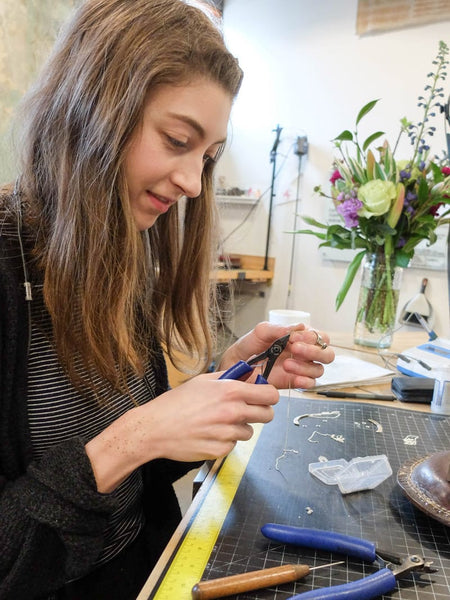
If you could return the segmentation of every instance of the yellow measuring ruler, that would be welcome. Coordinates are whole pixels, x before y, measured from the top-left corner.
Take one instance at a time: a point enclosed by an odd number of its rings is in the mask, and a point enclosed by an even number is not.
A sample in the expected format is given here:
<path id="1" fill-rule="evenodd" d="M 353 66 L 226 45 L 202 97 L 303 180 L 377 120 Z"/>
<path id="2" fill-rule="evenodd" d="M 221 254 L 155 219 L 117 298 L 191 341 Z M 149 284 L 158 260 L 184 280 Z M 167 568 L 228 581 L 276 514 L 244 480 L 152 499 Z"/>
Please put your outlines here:
<path id="1" fill-rule="evenodd" d="M 254 424 L 254 436 L 247 442 L 238 442 L 233 450 L 224 461 L 209 488 L 178 549 L 174 555 L 166 572 L 154 595 L 143 595 L 145 586 L 138 599 L 151 598 L 155 600 L 190 600 L 192 588 L 201 578 L 233 500 L 262 429 L 262 425 Z"/>

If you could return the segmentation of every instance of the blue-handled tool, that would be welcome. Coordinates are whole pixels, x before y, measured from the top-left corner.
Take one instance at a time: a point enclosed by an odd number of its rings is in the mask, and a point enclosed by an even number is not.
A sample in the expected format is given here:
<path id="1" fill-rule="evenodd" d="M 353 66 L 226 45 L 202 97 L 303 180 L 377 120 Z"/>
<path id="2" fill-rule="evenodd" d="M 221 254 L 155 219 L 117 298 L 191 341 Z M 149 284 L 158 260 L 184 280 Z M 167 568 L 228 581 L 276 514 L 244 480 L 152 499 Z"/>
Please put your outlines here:
<path id="1" fill-rule="evenodd" d="M 277 339 L 268 349 L 254 357 L 246 361 L 239 361 L 222 374 L 218 379 L 239 379 L 253 370 L 253 365 L 266 361 L 263 373 L 257 376 L 255 383 L 258 384 L 267 384 L 269 375 L 277 359 L 286 347 L 289 340 L 290 334 L 289 334 Z"/>
<path id="2" fill-rule="evenodd" d="M 305 528 L 273 523 L 267 523 L 260 530 L 266 538 L 287 544 L 295 545 L 344 554 L 370 562 L 374 562 L 377 557 L 376 548 L 374 543 L 354 537 L 343 534 L 317 529 Z"/>
<path id="3" fill-rule="evenodd" d="M 324 599 L 343 600 L 369 600 L 382 595 L 394 589 L 396 585 L 396 580 L 411 571 L 436 572 L 430 562 L 417 555 L 401 556 L 381 549 L 372 542 L 340 533 L 315 529 L 296 527 L 287 525 L 268 523 L 261 528 L 263 535 L 269 539 L 287 544 L 296 545 L 343 554 L 370 562 L 380 560 L 387 566 L 368 577 L 342 585 L 314 590 L 293 596 L 287 600 L 320 600 Z"/>
<path id="4" fill-rule="evenodd" d="M 396 577 L 390 569 L 386 568 L 363 579 L 352 582 L 346 584 L 313 590 L 289 597 L 287 600 L 344 600 L 368 600 L 376 598 L 393 590 L 396 584 Z"/>

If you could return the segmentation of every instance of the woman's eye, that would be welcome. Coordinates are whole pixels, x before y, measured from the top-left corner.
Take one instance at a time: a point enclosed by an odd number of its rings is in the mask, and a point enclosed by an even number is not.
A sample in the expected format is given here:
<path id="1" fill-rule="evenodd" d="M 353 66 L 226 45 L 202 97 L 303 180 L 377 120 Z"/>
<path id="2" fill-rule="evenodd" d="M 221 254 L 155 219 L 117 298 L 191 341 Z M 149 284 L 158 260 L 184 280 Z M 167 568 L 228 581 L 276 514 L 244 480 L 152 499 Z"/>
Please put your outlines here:
<path id="1" fill-rule="evenodd" d="M 168 144 L 173 148 L 177 150 L 186 150 L 190 148 L 189 141 L 184 141 L 167 134 L 165 133 Z M 218 153 L 212 154 L 207 153 L 203 155 L 203 162 L 205 166 L 208 162 L 216 163 L 216 158 Z"/>
<path id="2" fill-rule="evenodd" d="M 186 148 L 187 146 L 187 144 L 186 143 L 171 136 L 167 136 L 167 139 L 168 141 L 173 147 L 178 148 Z"/>

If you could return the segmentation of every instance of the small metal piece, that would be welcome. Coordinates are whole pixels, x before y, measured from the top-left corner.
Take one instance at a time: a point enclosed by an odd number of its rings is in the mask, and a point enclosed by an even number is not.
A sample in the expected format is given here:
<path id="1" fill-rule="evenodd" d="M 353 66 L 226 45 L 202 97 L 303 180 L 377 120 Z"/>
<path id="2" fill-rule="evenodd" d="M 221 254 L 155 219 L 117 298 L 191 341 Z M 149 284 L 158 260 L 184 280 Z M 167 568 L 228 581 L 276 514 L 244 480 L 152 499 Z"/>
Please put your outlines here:
<path id="1" fill-rule="evenodd" d="M 299 451 L 294 449 L 285 449 L 287 448 L 283 449 L 283 454 L 278 457 L 277 458 L 275 464 L 275 469 L 278 471 L 280 471 L 279 466 L 279 461 L 285 458 L 287 454 L 288 453 L 299 454 Z"/>
<path id="2" fill-rule="evenodd" d="M 31 284 L 29 281 L 25 281 L 23 285 L 24 285 L 25 289 L 25 298 L 27 301 L 31 301 L 33 300 L 32 293 Z"/>
<path id="3" fill-rule="evenodd" d="M 403 439 L 404 444 L 407 445 L 413 446 L 417 445 L 418 435 L 414 435 L 410 434 Z"/>
<path id="4" fill-rule="evenodd" d="M 375 425 L 376 429 L 376 433 L 380 433 L 383 432 L 383 428 L 381 424 L 377 421 L 373 419 L 369 418 L 367 420 L 374 425 Z"/>
<path id="5" fill-rule="evenodd" d="M 304 418 L 310 417 L 311 418 L 336 418 L 340 417 L 341 413 L 340 411 L 325 411 L 320 413 L 306 414 L 300 415 L 296 417 L 293 419 L 293 423 L 298 426 L 299 426 L 299 421 Z"/>
<path id="6" fill-rule="evenodd" d="M 345 437 L 344 436 L 340 434 L 336 434 L 322 433 L 318 431 L 314 431 L 308 439 L 309 442 L 314 443 L 319 443 L 318 441 L 313 439 L 314 435 L 319 435 L 325 437 L 329 437 L 335 441 L 339 442 L 340 443 L 344 443 L 345 439 Z"/>
<path id="7" fill-rule="evenodd" d="M 311 416 L 308 414 L 302 414 L 304 415 L 299 415 L 293 419 L 293 423 L 298 426 L 301 419 Z"/>

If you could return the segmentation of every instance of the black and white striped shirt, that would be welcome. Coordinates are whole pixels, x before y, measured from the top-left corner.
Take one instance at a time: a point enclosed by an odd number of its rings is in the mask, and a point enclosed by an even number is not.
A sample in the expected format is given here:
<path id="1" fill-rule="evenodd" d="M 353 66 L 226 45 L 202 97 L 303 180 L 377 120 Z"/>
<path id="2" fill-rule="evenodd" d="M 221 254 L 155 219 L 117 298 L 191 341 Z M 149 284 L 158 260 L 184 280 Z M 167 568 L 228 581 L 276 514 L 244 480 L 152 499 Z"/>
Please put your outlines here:
<path id="1" fill-rule="evenodd" d="M 101 406 L 93 401 L 84 399 L 72 385 L 60 367 L 55 350 L 48 338 L 47 331 L 42 331 L 42 326 L 36 326 L 37 322 L 43 323 L 39 316 L 42 310 L 42 305 L 38 298 L 31 303 L 31 344 L 29 358 L 28 389 L 28 410 L 32 445 L 35 459 L 39 459 L 47 448 L 75 436 L 82 436 L 88 439 L 92 439 L 120 416 L 135 406 L 132 399 L 140 405 L 153 398 L 156 387 L 154 372 L 150 367 L 144 379 L 130 378 L 129 383 L 130 395 L 115 393 L 109 397 L 107 405 Z M 135 539 L 142 527 L 144 518 L 141 504 L 142 482 L 139 470 L 135 471 L 115 490 L 120 503 L 118 510 L 112 515 L 105 534 L 105 544 L 96 564 L 107 562 Z"/>

